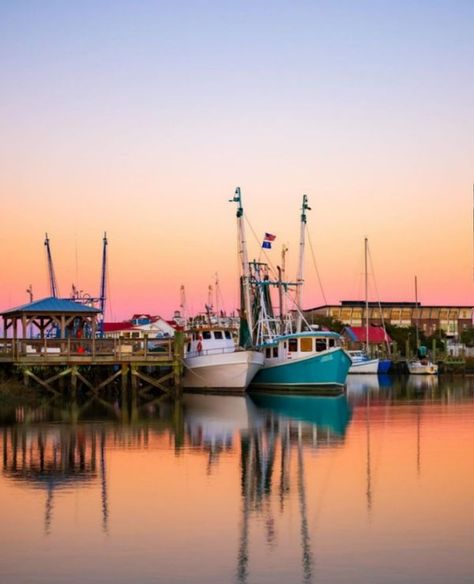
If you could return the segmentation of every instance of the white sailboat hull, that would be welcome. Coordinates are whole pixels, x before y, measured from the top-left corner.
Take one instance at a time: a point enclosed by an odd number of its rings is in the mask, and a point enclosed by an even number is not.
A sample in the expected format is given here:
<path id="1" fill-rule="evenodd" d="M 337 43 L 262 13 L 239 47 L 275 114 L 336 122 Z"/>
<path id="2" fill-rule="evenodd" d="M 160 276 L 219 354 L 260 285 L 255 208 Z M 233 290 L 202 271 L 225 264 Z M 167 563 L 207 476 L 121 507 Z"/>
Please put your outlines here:
<path id="1" fill-rule="evenodd" d="M 265 361 L 263 353 L 255 351 L 243 351 L 239 351 L 200 355 L 184 358 L 185 372 L 183 383 L 183 387 L 189 389 L 214 389 L 245 390 Z"/>
<path id="2" fill-rule="evenodd" d="M 419 361 L 415 361 L 409 362 L 407 364 L 410 375 L 436 375 L 438 372 L 438 365 L 434 364 L 431 362 L 423 363 Z"/>
<path id="3" fill-rule="evenodd" d="M 358 362 L 353 362 L 349 369 L 349 374 L 377 374 L 378 370 L 379 363 L 379 359 L 371 359 L 367 360 Z"/>

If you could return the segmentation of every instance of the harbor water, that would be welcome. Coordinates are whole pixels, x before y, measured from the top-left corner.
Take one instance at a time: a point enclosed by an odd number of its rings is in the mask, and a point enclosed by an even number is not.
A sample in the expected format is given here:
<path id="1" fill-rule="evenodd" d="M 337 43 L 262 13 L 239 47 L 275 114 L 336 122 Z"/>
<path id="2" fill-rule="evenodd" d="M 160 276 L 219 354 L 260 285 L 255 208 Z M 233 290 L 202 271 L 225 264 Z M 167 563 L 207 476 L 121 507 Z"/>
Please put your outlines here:
<path id="1" fill-rule="evenodd" d="M 196 584 L 386 583 L 472 583 L 474 568 L 474 378 L 350 376 L 346 393 L 339 396 L 295 396 L 260 392 L 242 396 L 186 394 L 178 403 L 166 399 L 130 400 L 124 405 L 115 399 L 93 399 L 70 403 L 42 401 L 34 405 L 0 405 L 0 436 L 3 458 L 0 476 L 0 583 L 5 584 L 157 584 Z"/>

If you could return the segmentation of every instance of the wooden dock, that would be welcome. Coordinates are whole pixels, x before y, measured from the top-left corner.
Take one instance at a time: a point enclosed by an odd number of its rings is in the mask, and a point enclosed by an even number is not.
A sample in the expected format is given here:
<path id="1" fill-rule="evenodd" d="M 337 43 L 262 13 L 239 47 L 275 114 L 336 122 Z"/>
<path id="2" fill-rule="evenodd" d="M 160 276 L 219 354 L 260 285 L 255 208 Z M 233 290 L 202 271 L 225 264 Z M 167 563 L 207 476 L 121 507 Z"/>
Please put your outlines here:
<path id="1" fill-rule="evenodd" d="M 154 387 L 164 392 L 180 391 L 183 368 L 183 333 L 178 332 L 174 338 L 160 339 L 123 339 L 82 338 L 4 339 L 0 340 L 0 367 L 14 366 L 22 373 L 25 384 L 33 381 L 55 394 L 61 393 L 55 386 L 56 382 L 70 376 L 71 388 L 74 393 L 80 383 L 96 393 L 120 377 L 123 390 L 128 384 L 135 389 L 139 386 Z"/>

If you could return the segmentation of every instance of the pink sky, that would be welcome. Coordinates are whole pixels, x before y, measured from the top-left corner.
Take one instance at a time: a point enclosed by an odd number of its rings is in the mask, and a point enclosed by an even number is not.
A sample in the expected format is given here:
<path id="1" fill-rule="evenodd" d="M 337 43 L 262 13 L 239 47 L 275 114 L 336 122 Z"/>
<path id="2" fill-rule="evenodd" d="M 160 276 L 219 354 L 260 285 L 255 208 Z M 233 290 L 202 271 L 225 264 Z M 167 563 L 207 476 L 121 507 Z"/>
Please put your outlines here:
<path id="1" fill-rule="evenodd" d="M 227 201 L 241 185 L 246 213 L 259 239 L 266 230 L 278 235 L 271 258 L 277 264 L 282 242 L 290 244 L 289 276 L 296 271 L 299 211 L 302 193 L 308 194 L 312 209 L 308 224 L 328 302 L 362 297 L 363 239 L 369 237 L 380 300 L 414 300 L 414 275 L 418 276 L 420 300 L 424 303 L 470 305 L 473 301 L 472 193 L 474 150 L 474 84 L 471 68 L 474 50 L 471 29 L 473 3 L 413 6 L 408 1 L 360 11 L 356 3 L 341 10 L 331 3 L 309 4 L 297 11 L 286 1 L 271 13 L 263 6 L 201 8 L 171 3 L 144 3 L 140 10 L 125 0 L 114 14 L 92 2 L 80 7 L 48 6 L 40 13 L 24 5 L 0 8 L 0 75 L 4 85 L 0 101 L 0 188 L 2 221 L 0 233 L 0 309 L 24 303 L 29 283 L 37 299 L 48 294 L 43 235 L 49 232 L 61 294 L 68 295 L 72 282 L 91 293 L 98 294 L 101 235 L 106 230 L 110 241 L 110 300 L 107 318 L 124 318 L 139 310 L 169 316 L 179 304 L 179 288 L 185 284 L 189 312 L 201 311 L 215 273 L 219 273 L 225 308 L 230 311 L 238 304 L 235 210 Z M 324 304 L 308 249 L 304 298 L 306 307 Z M 259 245 L 249 235 L 253 256 Z M 372 283 L 370 296 L 378 299 Z"/>

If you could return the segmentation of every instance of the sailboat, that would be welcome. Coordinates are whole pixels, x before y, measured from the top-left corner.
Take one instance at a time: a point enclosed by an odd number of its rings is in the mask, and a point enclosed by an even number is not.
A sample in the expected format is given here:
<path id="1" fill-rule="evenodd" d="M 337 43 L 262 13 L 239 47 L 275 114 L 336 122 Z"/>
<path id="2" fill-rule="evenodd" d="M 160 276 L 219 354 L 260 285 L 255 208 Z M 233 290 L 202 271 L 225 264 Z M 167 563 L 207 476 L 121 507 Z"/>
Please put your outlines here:
<path id="1" fill-rule="evenodd" d="M 415 359 L 407 362 L 408 371 L 412 375 L 438 375 L 438 365 L 433 363 L 429 358 L 427 349 L 424 345 L 419 346 L 419 331 L 418 318 L 416 321 L 416 337 L 417 355 Z M 417 282 L 417 278 L 415 275 L 415 305 L 418 306 Z"/>
<path id="2" fill-rule="evenodd" d="M 302 296 L 305 234 L 307 218 L 306 213 L 309 208 L 307 195 L 303 195 L 301 214 L 300 247 L 298 276 L 296 283 L 284 282 L 280 278 L 272 281 L 266 264 L 254 261 L 249 266 L 249 278 L 252 290 L 253 312 L 256 316 L 255 333 L 255 345 L 265 353 L 265 362 L 254 378 L 252 387 L 297 389 L 308 390 L 323 386 L 329 391 L 340 391 L 345 383 L 351 360 L 342 347 L 340 335 L 332 331 L 302 330 L 301 301 Z M 298 315 L 296 319 L 296 332 L 284 331 L 284 316 L 282 312 L 282 292 L 292 285 L 296 286 L 297 293 L 296 306 Z M 270 286 L 278 287 L 280 294 L 280 319 L 275 318 L 270 295 Z"/>
<path id="3" fill-rule="evenodd" d="M 368 241 L 366 237 L 364 241 L 365 263 L 365 350 L 353 350 L 348 352 L 352 360 L 352 364 L 349 370 L 349 374 L 377 374 L 379 366 L 379 358 L 371 359 L 369 356 L 369 319 L 368 296 L 368 268 L 367 264 L 368 246 Z"/>
<path id="4" fill-rule="evenodd" d="M 244 391 L 262 366 L 264 361 L 263 352 L 253 349 L 249 340 L 247 318 L 251 318 L 250 303 L 250 296 L 246 289 L 249 285 L 248 270 L 248 262 L 240 190 L 238 188 L 233 200 L 239 203 L 237 214 L 237 223 L 239 235 L 239 255 L 241 259 L 242 273 L 241 279 L 242 299 L 240 327 L 240 335 L 238 346 L 234 341 L 232 328 L 221 323 L 218 316 L 216 323 L 209 317 L 208 322 L 204 322 L 193 327 L 189 332 L 184 355 L 185 374 L 183 380 L 183 387 L 187 389 L 208 390 L 221 390 Z"/>

